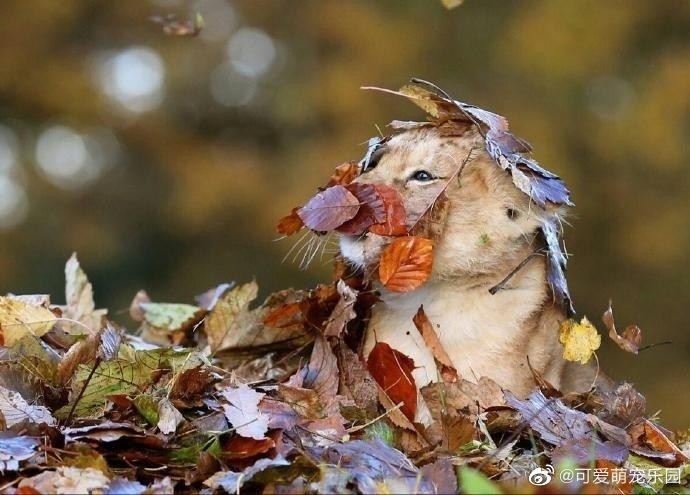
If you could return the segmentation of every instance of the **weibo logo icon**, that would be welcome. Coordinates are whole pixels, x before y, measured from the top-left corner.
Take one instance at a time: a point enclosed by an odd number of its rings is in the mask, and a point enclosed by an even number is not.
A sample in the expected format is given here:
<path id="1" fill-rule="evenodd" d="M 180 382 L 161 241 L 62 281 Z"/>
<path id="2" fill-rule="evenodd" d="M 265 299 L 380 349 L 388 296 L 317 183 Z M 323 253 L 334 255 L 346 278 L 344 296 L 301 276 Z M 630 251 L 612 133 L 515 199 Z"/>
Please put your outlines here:
<path id="1" fill-rule="evenodd" d="M 528 481 L 532 484 L 536 486 L 544 486 L 548 484 L 552 479 L 554 471 L 553 465 L 547 464 L 545 468 L 537 466 L 531 471 L 528 477 Z"/>

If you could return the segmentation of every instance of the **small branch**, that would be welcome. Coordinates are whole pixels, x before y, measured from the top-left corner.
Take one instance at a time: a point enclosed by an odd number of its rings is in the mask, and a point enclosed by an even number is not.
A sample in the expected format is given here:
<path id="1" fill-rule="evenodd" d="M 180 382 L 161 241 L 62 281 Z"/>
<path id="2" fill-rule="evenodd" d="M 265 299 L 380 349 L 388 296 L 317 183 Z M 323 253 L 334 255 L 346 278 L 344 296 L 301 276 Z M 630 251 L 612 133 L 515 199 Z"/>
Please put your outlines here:
<path id="1" fill-rule="evenodd" d="M 494 295 L 501 290 L 504 289 L 508 282 L 522 269 L 533 259 L 538 256 L 543 256 L 542 251 L 536 251 L 528 256 L 502 280 L 497 284 L 489 289 L 490 294 Z"/>
<path id="2" fill-rule="evenodd" d="M 364 429 L 382 419 L 393 412 L 401 408 L 404 404 L 402 401 L 392 408 L 386 411 L 374 419 L 362 425 L 352 427 L 347 430 L 346 429 L 347 433 L 353 433 Z"/>
<path id="3" fill-rule="evenodd" d="M 101 363 L 102 359 L 100 356 L 95 359 L 94 365 L 83 386 L 81 390 L 71 408 L 66 420 L 66 424 L 69 424 L 72 418 L 77 405 L 82 398 L 88 385 L 92 378 L 96 370 Z"/>
<path id="4" fill-rule="evenodd" d="M 669 340 L 670 341 L 663 341 L 647 345 L 642 347 L 638 349 L 638 353 L 643 351 L 646 350 L 659 346 L 672 344 L 673 342 Z"/>

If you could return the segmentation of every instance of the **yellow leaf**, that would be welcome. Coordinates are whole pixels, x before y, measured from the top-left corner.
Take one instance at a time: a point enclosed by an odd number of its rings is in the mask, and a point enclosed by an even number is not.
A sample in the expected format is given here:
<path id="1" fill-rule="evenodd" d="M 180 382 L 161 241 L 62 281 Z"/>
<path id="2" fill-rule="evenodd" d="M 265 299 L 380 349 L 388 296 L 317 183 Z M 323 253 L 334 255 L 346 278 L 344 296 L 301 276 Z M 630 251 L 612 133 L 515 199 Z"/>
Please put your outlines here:
<path id="1" fill-rule="evenodd" d="M 601 343 L 601 338 L 596 329 L 585 316 L 579 323 L 571 319 L 564 321 L 561 325 L 560 335 L 559 339 L 563 346 L 563 358 L 569 361 L 585 364 L 588 362 L 595 350 L 599 348 Z"/>
<path id="2" fill-rule="evenodd" d="M 449 10 L 457 7 L 463 4 L 465 0 L 441 0 L 441 2 L 445 8 L 449 9 Z"/>
<path id="3" fill-rule="evenodd" d="M 9 347 L 13 345 L 24 337 L 25 335 L 30 334 L 39 337 L 50 331 L 56 322 L 56 317 L 50 310 L 43 306 L 35 305 L 29 303 L 23 300 L 9 296 L 0 297 L 0 330 L 4 345 Z"/>

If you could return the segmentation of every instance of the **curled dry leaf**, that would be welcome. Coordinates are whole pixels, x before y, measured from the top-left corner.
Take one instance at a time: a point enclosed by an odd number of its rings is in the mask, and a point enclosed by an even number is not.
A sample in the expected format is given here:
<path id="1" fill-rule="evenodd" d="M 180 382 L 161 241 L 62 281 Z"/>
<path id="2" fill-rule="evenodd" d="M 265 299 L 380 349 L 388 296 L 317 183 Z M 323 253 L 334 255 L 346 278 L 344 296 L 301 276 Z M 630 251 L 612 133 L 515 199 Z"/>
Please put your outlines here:
<path id="1" fill-rule="evenodd" d="M 563 358 L 569 361 L 586 364 L 594 353 L 601 345 L 601 338 L 596 329 L 585 316 L 579 323 L 571 319 L 565 320 L 561 325 L 559 340 L 563 345 Z"/>
<path id="2" fill-rule="evenodd" d="M 602 320 L 609 333 L 609 337 L 623 350 L 634 354 L 638 353 L 642 338 L 642 333 L 640 328 L 635 325 L 629 325 L 620 335 L 616 329 L 611 302 L 610 300 L 608 308 L 602 316 Z"/>
<path id="3" fill-rule="evenodd" d="M 631 451 L 643 456 L 654 458 L 665 465 L 676 466 L 690 462 L 690 458 L 677 447 L 660 428 L 650 421 L 643 418 L 640 421 L 628 428 L 628 433 L 632 439 Z"/>
<path id="4" fill-rule="evenodd" d="M 347 285 L 343 280 L 339 280 L 337 284 L 337 288 L 340 298 L 337 303 L 325 325 L 323 334 L 327 337 L 339 337 L 342 332 L 350 321 L 356 317 L 354 306 L 357 301 L 358 292 Z"/>
<path id="5" fill-rule="evenodd" d="M 336 167 L 336 168 L 327 185 L 328 187 L 338 185 L 345 186 L 353 182 L 356 177 L 360 174 L 361 168 L 359 164 L 355 162 L 346 162 Z"/>
<path id="6" fill-rule="evenodd" d="M 459 376 L 440 340 L 431 322 L 426 314 L 422 304 L 414 316 L 413 321 L 417 329 L 421 334 L 426 345 L 431 351 L 437 364 L 437 367 L 444 381 L 452 382 L 458 380 Z"/>
<path id="7" fill-rule="evenodd" d="M 298 210 L 298 215 L 307 227 L 317 232 L 325 232 L 333 230 L 355 217 L 360 208 L 359 200 L 349 191 L 344 186 L 336 185 L 319 192 L 309 200 L 305 206 Z"/>
<path id="8" fill-rule="evenodd" d="M 379 277 L 383 285 L 388 289 L 395 292 L 409 292 L 424 284 L 431 273 L 433 262 L 433 243 L 429 239 L 411 236 L 407 237 L 396 238 L 382 253 L 379 270 Z"/>
<path id="9" fill-rule="evenodd" d="M 63 311 L 63 317 L 81 322 L 83 326 L 72 323 L 66 322 L 61 323 L 62 328 L 69 333 L 79 334 L 88 333 L 84 327 L 85 325 L 93 333 L 100 329 L 102 320 L 108 310 L 96 310 L 95 305 L 92 285 L 89 281 L 77 258 L 76 254 L 72 254 L 65 266 L 65 274 L 66 284 L 65 288 L 66 296 L 66 305 Z"/>
<path id="10" fill-rule="evenodd" d="M 294 207 L 290 214 L 283 217 L 279 221 L 276 227 L 277 232 L 284 235 L 289 236 L 297 232 L 302 228 L 304 224 L 301 218 L 298 213 L 299 207 Z"/>
<path id="11" fill-rule="evenodd" d="M 386 343 L 378 341 L 367 358 L 367 366 L 371 375 L 395 404 L 403 403 L 400 409 L 410 421 L 414 421 L 417 405 L 417 388 L 412 373 L 415 366 L 413 360 L 400 352 L 392 348 Z"/>

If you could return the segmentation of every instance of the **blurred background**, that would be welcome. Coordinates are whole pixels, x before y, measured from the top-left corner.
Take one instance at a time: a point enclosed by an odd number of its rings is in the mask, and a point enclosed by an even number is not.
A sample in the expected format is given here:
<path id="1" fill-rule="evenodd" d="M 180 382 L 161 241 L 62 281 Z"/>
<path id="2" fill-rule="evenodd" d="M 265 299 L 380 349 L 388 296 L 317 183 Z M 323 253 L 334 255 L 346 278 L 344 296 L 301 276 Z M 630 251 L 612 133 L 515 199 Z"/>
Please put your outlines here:
<path id="1" fill-rule="evenodd" d="M 358 90 L 364 84 L 396 88 L 415 75 L 435 82 L 457 97 L 510 117 L 513 131 L 533 143 L 537 160 L 566 179 L 577 206 L 565 239 L 572 256 L 568 274 L 577 309 L 604 330 L 599 318 L 611 296 L 620 326 L 635 322 L 643 329 L 645 344 L 672 339 L 673 344 L 645 350 L 638 357 L 624 353 L 605 337 L 599 359 L 611 376 L 633 382 L 647 395 L 649 413 L 660 410 L 665 425 L 680 428 L 690 424 L 690 317 L 690 2 L 630 0 L 471 0 L 448 12 L 439 1 L 135 0 L 3 0 L 0 21 L 0 293 L 51 292 L 62 303 L 64 261 L 75 250 L 95 286 L 97 302 L 115 312 L 126 307 L 137 290 L 145 287 L 155 300 L 182 302 L 220 281 L 257 279 L 265 294 L 287 286 L 306 287 L 330 277 L 329 263 L 316 261 L 307 272 L 283 258 L 295 240 L 275 241 L 275 220 L 305 201 L 337 164 L 363 156 L 363 142 L 394 118 L 422 120 L 422 113 L 403 99 Z M 169 36 L 148 17 L 175 13 L 184 21 L 198 11 L 205 17 L 206 27 L 195 39 Z"/>

